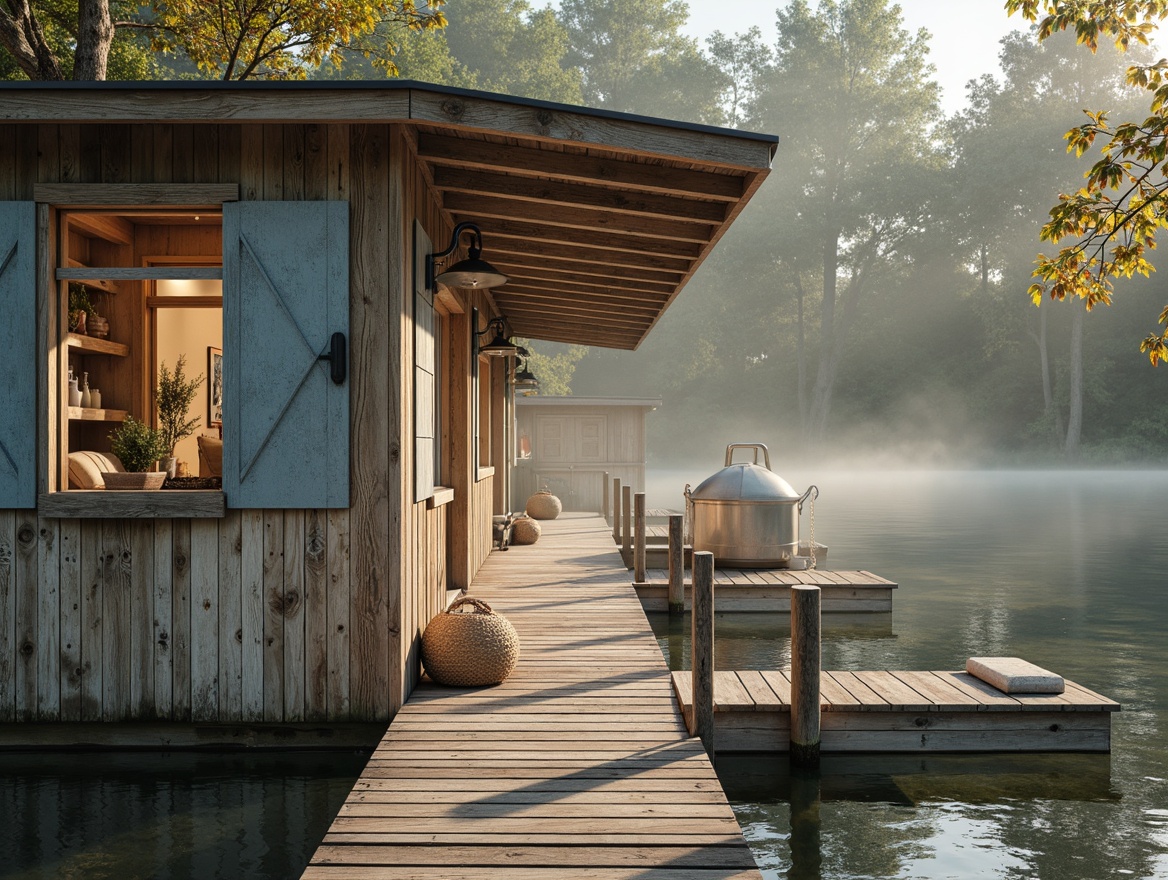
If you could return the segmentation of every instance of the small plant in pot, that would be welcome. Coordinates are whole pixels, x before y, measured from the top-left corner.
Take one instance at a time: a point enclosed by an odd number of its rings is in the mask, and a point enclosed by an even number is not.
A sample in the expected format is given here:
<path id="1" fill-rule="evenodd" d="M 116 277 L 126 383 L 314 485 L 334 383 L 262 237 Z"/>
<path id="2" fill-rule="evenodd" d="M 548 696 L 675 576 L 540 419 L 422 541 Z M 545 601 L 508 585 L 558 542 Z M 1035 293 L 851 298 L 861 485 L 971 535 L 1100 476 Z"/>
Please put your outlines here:
<path id="1" fill-rule="evenodd" d="M 102 473 L 106 489 L 160 489 L 165 479 L 165 472 L 149 472 L 156 462 L 168 454 L 163 433 L 128 414 L 121 426 L 110 436 L 112 452 L 119 458 L 127 473 Z"/>
<path id="2" fill-rule="evenodd" d="M 69 294 L 68 317 L 69 331 L 83 335 L 87 334 L 88 322 L 98 317 L 96 310 L 90 298 L 88 289 L 82 284 L 73 281 L 69 286 Z"/>
<path id="3" fill-rule="evenodd" d="M 160 366 L 156 400 L 159 427 L 166 449 L 163 459 L 164 469 L 171 479 L 175 476 L 175 449 L 179 441 L 194 434 L 200 424 L 200 418 L 187 419 L 189 410 L 205 377 L 201 374 L 189 381 L 185 374 L 185 355 L 180 355 L 172 373 L 164 362 Z"/>

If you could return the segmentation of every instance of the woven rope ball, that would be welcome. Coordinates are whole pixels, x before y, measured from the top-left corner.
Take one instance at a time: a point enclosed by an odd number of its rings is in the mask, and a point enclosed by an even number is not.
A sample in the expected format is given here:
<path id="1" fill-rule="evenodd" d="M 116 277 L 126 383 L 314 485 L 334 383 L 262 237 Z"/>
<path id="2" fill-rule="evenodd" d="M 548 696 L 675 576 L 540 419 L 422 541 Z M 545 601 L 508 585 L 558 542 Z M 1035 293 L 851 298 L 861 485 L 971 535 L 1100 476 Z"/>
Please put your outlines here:
<path id="1" fill-rule="evenodd" d="M 519 659 L 520 645 L 517 633 L 506 618 L 493 612 L 488 603 L 465 596 L 453 603 L 449 610 L 431 620 L 422 637 L 422 662 L 430 678 L 440 684 L 457 687 L 471 687 L 499 684 L 511 673 Z M 465 605 L 474 609 L 469 613 L 457 611 Z"/>
<path id="2" fill-rule="evenodd" d="M 528 545 L 536 543 L 540 537 L 542 530 L 540 524 L 529 516 L 516 517 L 513 523 L 511 543 L 517 545 Z"/>
<path id="3" fill-rule="evenodd" d="M 555 520 L 562 511 L 562 504 L 560 499 L 547 490 L 541 490 L 533 495 L 526 501 L 526 514 L 536 520 Z"/>

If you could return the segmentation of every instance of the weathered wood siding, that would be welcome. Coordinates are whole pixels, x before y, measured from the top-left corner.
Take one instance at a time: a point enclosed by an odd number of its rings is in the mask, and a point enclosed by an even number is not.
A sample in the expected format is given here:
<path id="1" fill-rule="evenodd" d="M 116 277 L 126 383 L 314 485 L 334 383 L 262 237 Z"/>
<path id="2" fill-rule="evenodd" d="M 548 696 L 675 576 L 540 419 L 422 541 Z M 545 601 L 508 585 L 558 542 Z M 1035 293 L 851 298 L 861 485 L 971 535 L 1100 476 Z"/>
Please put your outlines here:
<path id="1" fill-rule="evenodd" d="M 0 721 L 161 719 L 178 721 L 267 722 L 389 719 L 417 679 L 419 634 L 442 606 L 449 585 L 452 504 L 430 509 L 407 498 L 413 445 L 402 441 L 412 430 L 412 391 L 410 311 L 403 294 L 409 281 L 407 221 L 416 213 L 437 240 L 449 234 L 407 148 L 405 134 L 386 125 L 357 125 L 0 125 L 0 200 L 32 200 L 35 183 L 239 183 L 241 200 L 347 200 L 350 204 L 351 507 L 346 510 L 232 510 L 221 520 L 58 520 L 0 506 Z M 468 546 L 464 574 L 473 574 L 489 552 L 491 479 L 474 483 L 462 501 Z"/>

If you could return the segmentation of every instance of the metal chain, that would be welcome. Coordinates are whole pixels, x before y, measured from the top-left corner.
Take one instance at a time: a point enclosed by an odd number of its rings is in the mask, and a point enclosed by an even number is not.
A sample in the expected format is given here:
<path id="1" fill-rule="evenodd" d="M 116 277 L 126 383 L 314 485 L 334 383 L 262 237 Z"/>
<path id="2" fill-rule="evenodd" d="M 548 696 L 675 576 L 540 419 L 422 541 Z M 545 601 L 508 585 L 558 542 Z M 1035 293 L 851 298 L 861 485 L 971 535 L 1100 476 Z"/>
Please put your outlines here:
<path id="1" fill-rule="evenodd" d="M 818 492 L 814 492 L 810 498 L 810 511 L 809 515 L 810 525 L 810 560 L 809 569 L 813 570 L 817 567 L 816 556 L 815 527 L 815 502 Z"/>

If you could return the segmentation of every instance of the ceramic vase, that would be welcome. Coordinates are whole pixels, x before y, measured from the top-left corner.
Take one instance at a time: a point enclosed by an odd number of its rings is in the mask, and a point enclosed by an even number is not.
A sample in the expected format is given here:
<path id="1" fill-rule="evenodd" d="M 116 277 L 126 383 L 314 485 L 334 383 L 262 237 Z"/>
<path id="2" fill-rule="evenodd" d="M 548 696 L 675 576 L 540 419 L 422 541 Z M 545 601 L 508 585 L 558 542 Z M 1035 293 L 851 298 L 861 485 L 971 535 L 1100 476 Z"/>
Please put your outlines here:
<path id="1" fill-rule="evenodd" d="M 82 395 L 79 386 L 78 379 L 72 374 L 72 368 L 70 368 L 68 384 L 68 405 L 75 407 L 81 406 Z"/>
<path id="2" fill-rule="evenodd" d="M 92 397 L 88 382 L 88 373 L 84 371 L 83 375 L 80 399 L 80 406 L 83 408 L 90 408 L 92 404 Z"/>

